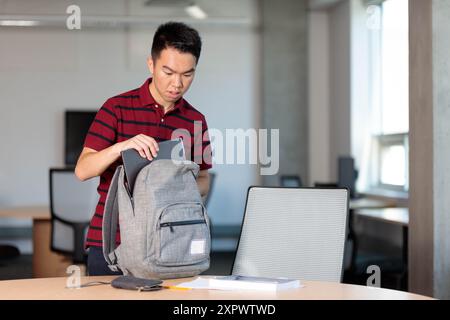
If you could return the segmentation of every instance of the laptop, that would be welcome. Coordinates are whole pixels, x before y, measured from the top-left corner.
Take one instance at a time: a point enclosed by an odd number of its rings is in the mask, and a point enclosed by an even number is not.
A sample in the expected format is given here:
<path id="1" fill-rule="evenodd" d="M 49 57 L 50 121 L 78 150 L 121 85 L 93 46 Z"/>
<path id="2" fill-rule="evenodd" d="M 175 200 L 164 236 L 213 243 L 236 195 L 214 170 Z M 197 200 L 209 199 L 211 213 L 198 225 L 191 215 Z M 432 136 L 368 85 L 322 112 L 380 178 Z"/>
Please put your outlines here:
<path id="1" fill-rule="evenodd" d="M 184 145 L 182 139 L 180 138 L 175 140 L 169 140 L 158 143 L 159 149 L 157 156 L 153 160 L 149 160 L 146 158 L 141 157 L 138 151 L 134 149 L 128 149 L 121 152 L 122 159 L 127 183 L 128 190 L 131 196 L 133 190 L 137 175 L 145 166 L 149 164 L 153 161 L 164 159 L 170 159 L 178 161 L 186 161 L 185 154 Z"/>

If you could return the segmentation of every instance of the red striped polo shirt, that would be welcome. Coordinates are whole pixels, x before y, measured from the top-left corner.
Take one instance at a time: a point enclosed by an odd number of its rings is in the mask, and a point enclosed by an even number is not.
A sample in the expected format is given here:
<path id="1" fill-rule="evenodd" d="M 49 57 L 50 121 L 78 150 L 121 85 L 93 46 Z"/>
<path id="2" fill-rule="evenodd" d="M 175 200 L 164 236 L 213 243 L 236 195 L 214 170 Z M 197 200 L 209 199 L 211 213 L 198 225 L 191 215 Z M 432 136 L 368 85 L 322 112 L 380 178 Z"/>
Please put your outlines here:
<path id="1" fill-rule="evenodd" d="M 211 169 L 211 149 L 209 137 L 207 131 L 207 125 L 204 115 L 197 110 L 182 98 L 177 102 L 172 110 L 165 114 L 162 107 L 158 105 L 150 93 L 149 85 L 152 80 L 150 77 L 141 87 L 118 95 L 108 99 L 97 113 L 95 118 L 87 134 L 84 146 L 98 151 L 102 150 L 118 142 L 124 141 L 139 134 L 144 134 L 154 138 L 158 142 L 168 140 L 172 138 L 183 137 L 187 158 L 199 164 L 201 170 Z M 95 212 L 91 220 L 87 235 L 86 246 L 102 246 L 102 226 L 104 206 L 108 190 L 116 167 L 122 163 L 120 158 L 102 173 L 100 177 L 100 182 L 97 190 L 100 196 Z M 120 229 L 116 236 L 116 241 L 120 244 Z"/>

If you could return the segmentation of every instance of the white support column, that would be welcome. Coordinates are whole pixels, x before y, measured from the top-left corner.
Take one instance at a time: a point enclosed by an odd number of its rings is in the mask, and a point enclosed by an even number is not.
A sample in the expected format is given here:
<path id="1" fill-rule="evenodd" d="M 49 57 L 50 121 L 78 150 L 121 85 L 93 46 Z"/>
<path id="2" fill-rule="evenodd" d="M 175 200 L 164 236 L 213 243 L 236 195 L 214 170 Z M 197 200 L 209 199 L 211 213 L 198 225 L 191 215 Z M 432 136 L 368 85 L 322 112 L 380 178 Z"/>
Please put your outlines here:
<path id="1" fill-rule="evenodd" d="M 450 299 L 450 105 L 450 19 L 450 0 L 410 0 L 410 186 L 409 281 L 411 291 L 444 299 Z"/>

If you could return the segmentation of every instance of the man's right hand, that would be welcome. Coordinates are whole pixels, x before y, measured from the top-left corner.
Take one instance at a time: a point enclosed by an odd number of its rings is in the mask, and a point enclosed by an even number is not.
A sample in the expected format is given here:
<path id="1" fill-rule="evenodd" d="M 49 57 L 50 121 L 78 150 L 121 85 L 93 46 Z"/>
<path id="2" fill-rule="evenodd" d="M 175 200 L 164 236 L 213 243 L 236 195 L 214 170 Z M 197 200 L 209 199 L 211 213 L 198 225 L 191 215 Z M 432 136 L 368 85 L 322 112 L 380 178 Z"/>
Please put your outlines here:
<path id="1" fill-rule="evenodd" d="M 101 175 L 110 165 L 120 157 L 122 151 L 129 149 L 136 149 L 142 157 L 151 160 L 156 156 L 159 150 L 158 144 L 154 138 L 141 134 L 138 135 L 125 141 L 117 143 L 107 148 L 100 151 L 85 147 L 80 155 L 75 169 L 75 173 L 78 178 L 83 181 L 90 178 Z"/>
<path id="2" fill-rule="evenodd" d="M 117 143 L 114 146 L 116 151 L 120 156 L 120 152 L 129 149 L 134 149 L 138 151 L 142 158 L 146 158 L 149 160 L 153 160 L 154 157 L 156 157 L 159 150 L 159 146 L 155 139 L 149 136 L 143 134 L 139 134 L 125 141 Z"/>

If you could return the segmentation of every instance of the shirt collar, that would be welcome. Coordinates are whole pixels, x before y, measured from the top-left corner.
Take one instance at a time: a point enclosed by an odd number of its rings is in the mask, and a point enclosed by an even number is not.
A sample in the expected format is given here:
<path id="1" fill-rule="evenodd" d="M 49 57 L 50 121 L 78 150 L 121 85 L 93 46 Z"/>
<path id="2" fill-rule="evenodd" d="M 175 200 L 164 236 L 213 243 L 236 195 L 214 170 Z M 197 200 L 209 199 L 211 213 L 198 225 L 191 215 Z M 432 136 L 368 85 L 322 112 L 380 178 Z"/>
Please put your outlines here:
<path id="1" fill-rule="evenodd" d="M 150 76 L 139 89 L 139 93 L 140 99 L 144 107 L 145 106 L 150 106 L 154 107 L 157 103 L 151 94 L 149 88 L 149 86 L 152 80 Z M 170 111 L 172 112 L 178 109 L 181 113 L 184 113 L 186 109 L 185 99 L 182 96 L 175 104 L 173 109 Z"/>

